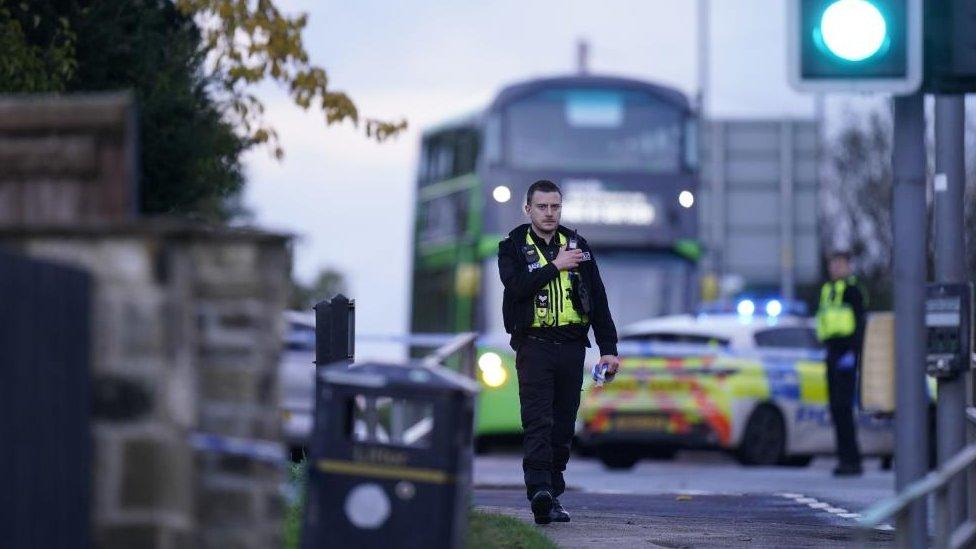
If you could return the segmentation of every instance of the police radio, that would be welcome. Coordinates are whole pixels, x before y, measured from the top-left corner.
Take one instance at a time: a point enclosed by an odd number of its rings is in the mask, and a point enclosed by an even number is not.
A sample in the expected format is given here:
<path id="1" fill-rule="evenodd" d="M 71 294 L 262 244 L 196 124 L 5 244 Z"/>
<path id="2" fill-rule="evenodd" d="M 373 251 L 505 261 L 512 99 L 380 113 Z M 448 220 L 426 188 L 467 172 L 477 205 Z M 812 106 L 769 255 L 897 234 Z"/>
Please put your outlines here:
<path id="1" fill-rule="evenodd" d="M 591 307 L 590 299 L 587 286 L 582 282 L 578 267 L 569 271 L 569 275 L 571 283 L 571 300 L 574 307 L 577 311 L 583 314 L 589 314 Z M 572 250 L 578 249 L 578 232 L 574 229 L 572 234 L 569 238 L 567 249 Z"/>
<path id="2" fill-rule="evenodd" d="M 971 283 L 927 284 L 925 308 L 926 346 L 926 369 L 928 374 L 940 378 L 953 378 L 966 371 L 971 364 L 972 288 Z"/>

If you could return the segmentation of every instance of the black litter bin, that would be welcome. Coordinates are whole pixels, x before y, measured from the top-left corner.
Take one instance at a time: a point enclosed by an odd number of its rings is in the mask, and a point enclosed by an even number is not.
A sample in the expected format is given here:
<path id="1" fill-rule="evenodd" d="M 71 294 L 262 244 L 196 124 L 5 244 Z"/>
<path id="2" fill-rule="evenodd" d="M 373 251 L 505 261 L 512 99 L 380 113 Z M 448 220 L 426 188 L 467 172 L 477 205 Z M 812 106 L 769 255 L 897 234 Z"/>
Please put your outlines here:
<path id="1" fill-rule="evenodd" d="M 366 363 L 349 366 L 342 364 L 325 367 L 319 373 L 315 426 L 309 446 L 308 490 L 302 548 L 462 548 L 467 529 L 472 453 L 472 436 L 476 382 L 444 368 L 428 368 L 419 363 L 397 364 Z"/>

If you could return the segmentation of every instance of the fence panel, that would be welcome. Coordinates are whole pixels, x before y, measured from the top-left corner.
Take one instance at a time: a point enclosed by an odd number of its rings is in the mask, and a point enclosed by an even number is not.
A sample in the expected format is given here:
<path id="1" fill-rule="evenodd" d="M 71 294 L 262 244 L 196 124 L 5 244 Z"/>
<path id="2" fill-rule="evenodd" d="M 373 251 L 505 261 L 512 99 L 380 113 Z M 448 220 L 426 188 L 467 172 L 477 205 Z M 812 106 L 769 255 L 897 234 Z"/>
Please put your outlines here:
<path id="1" fill-rule="evenodd" d="M 90 394 L 90 276 L 83 271 L 30 259 L 0 250 L 0 472 L 4 477 L 0 494 L 0 548 L 90 548 L 89 524 L 91 464 L 91 444 L 89 426 Z"/>

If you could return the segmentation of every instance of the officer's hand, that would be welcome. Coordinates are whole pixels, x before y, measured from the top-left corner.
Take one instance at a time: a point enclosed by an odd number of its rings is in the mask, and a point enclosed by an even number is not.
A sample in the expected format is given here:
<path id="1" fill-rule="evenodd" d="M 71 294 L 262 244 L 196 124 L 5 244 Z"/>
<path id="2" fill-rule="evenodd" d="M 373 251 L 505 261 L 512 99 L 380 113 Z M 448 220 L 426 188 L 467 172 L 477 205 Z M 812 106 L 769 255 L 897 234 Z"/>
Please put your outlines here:
<path id="1" fill-rule="evenodd" d="M 561 271 L 569 270 L 578 267 L 583 258 L 583 252 L 578 249 L 568 250 L 566 246 L 560 248 L 556 257 L 553 261 L 553 264 Z"/>
<path id="2" fill-rule="evenodd" d="M 856 365 L 856 359 L 855 355 L 853 351 L 849 351 L 842 355 L 839 359 L 837 363 L 837 368 L 840 370 L 853 370 Z"/>
<path id="3" fill-rule="evenodd" d="M 606 372 L 607 377 L 611 377 L 615 375 L 619 369 L 620 363 L 619 357 L 614 355 L 602 355 L 599 362 L 609 364 Z"/>

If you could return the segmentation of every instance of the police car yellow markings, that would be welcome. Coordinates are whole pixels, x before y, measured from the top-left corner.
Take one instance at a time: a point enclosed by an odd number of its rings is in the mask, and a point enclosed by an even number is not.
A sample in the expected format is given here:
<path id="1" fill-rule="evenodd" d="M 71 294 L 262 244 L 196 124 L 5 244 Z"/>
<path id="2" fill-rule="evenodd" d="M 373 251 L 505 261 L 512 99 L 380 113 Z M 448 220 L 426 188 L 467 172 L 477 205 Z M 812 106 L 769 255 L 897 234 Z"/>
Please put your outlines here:
<path id="1" fill-rule="evenodd" d="M 828 394 L 825 376 L 825 366 L 823 362 L 801 361 L 797 361 L 795 368 L 797 373 L 800 396 L 800 401 L 804 404 L 815 404 L 826 405 L 828 401 Z"/>
<path id="2" fill-rule="evenodd" d="M 722 444 L 728 444 L 731 436 L 730 406 L 718 406 L 709 395 L 708 391 L 700 379 L 694 377 L 690 371 L 685 370 L 684 365 L 692 360 L 685 361 L 673 359 L 666 362 L 666 367 L 675 374 L 689 383 L 689 391 L 706 422 Z M 722 378 L 714 377 L 708 380 L 711 387 L 716 380 L 724 385 L 724 375 Z M 718 396 L 724 393 L 720 388 L 710 387 L 712 394 Z M 713 361 L 709 360 L 705 363 L 706 368 L 700 369 L 700 373 L 712 366 Z"/>
<path id="3" fill-rule="evenodd" d="M 715 384 L 725 385 L 728 372 L 713 368 L 715 361 L 714 357 L 669 358 L 659 357 L 625 360 L 624 375 L 609 386 L 593 388 L 586 408 L 597 408 L 586 420 L 587 428 L 593 432 L 605 432 L 609 430 L 652 430 L 680 434 L 689 434 L 694 426 L 704 423 L 715 433 L 721 443 L 728 444 L 731 436 L 731 403 L 724 396 L 728 394 L 726 388 Z M 651 409 L 655 412 L 641 414 Z"/>

